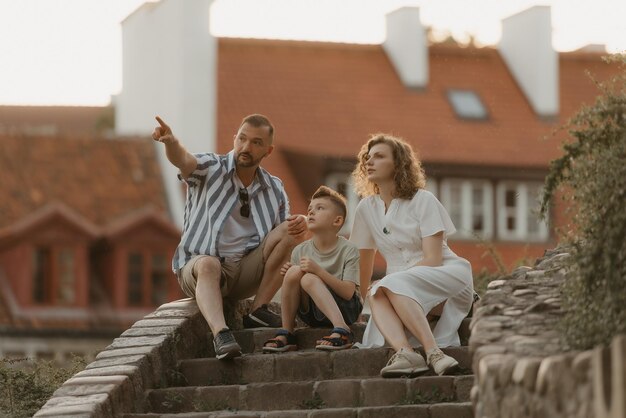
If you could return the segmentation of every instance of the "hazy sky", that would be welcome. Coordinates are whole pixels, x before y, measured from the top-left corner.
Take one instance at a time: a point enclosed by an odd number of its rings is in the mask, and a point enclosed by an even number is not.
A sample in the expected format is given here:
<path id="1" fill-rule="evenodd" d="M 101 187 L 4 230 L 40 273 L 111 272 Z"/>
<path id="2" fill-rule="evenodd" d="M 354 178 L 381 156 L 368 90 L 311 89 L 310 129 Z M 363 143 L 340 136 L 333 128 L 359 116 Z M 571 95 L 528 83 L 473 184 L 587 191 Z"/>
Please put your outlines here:
<path id="1" fill-rule="evenodd" d="M 466 41 L 471 33 L 481 44 L 494 45 L 499 41 L 501 19 L 536 4 L 552 5 L 553 45 L 559 51 L 573 50 L 588 44 L 605 44 L 610 52 L 626 52 L 626 0 L 442 0 L 215 0 L 211 10 L 211 32 L 217 36 L 315 40 L 357 43 L 381 43 L 384 37 L 386 12 L 405 5 L 420 6 L 422 23 L 432 27 L 436 35 L 445 36 L 448 32 L 460 41 Z M 106 105 L 121 88 L 121 21 L 146 0 L 0 0 L 0 104 L 37 104 Z"/>

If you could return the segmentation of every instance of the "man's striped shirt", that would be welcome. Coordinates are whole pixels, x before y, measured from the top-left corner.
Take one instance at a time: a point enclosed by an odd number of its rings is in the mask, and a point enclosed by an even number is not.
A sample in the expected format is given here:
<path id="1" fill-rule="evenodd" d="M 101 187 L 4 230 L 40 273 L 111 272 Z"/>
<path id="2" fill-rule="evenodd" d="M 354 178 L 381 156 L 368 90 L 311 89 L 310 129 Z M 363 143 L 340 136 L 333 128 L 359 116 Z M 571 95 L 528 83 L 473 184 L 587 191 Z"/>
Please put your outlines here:
<path id="1" fill-rule="evenodd" d="M 188 185 L 182 236 L 173 258 L 172 268 L 176 275 L 193 255 L 208 255 L 220 257 L 218 245 L 225 221 L 238 201 L 238 190 L 234 181 L 235 170 L 234 151 L 224 155 L 209 153 L 195 154 L 197 166 L 187 179 L 181 179 Z M 281 180 L 259 167 L 249 194 L 251 214 L 257 233 L 246 247 L 246 253 L 257 247 L 271 230 L 289 217 L 289 203 Z"/>

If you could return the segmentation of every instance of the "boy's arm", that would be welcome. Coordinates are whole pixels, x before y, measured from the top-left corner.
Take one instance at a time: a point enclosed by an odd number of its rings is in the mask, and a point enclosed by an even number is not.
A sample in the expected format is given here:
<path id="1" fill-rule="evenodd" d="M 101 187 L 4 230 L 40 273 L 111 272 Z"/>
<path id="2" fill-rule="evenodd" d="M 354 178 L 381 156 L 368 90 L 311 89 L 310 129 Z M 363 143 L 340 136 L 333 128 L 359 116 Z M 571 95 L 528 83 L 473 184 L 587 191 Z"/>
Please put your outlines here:
<path id="1" fill-rule="evenodd" d="M 354 282 L 341 280 L 332 275 L 322 268 L 313 260 L 307 257 L 302 257 L 300 261 L 300 269 L 308 273 L 315 274 L 339 296 L 347 300 L 351 299 L 356 289 L 356 285 Z"/>
<path id="2" fill-rule="evenodd" d="M 363 298 L 365 298 L 369 290 L 370 283 L 373 272 L 374 262 L 374 258 L 376 250 L 372 249 L 359 249 L 360 258 L 359 265 L 360 287 L 360 291 Z"/>

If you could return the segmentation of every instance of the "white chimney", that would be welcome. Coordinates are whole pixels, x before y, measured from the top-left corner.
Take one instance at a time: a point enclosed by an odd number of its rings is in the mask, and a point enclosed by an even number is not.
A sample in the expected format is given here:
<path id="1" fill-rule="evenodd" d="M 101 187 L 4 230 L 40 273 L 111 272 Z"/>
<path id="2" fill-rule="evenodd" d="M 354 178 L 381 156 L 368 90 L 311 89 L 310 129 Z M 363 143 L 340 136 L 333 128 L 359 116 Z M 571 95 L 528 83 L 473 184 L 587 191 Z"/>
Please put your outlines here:
<path id="1" fill-rule="evenodd" d="M 386 38 L 383 47 L 396 70 L 403 84 L 411 88 L 425 88 L 428 82 L 428 44 L 426 31 L 420 20 L 419 7 L 404 7 L 386 14 Z"/>
<path id="2" fill-rule="evenodd" d="M 551 10 L 549 6 L 535 6 L 526 10 L 502 20 L 502 36 L 499 46 L 500 53 L 508 67 L 536 113 L 543 117 L 551 117 L 557 115 L 559 111 L 559 66 L 558 55 L 552 46 Z"/>
<path id="3" fill-rule="evenodd" d="M 216 115 L 217 79 L 216 71 L 217 41 L 209 32 L 209 10 L 213 0 L 163 0 L 144 4 L 122 22 L 123 70 L 123 87 L 121 93 L 114 98 L 116 126 L 116 133 L 122 135 L 150 135 L 157 123 L 153 117 L 158 114 L 171 126 L 175 134 L 190 152 L 216 151 L 217 119 Z M 172 220 L 182 227 L 184 207 L 183 189 L 176 177 L 177 171 L 166 158 L 162 144 L 155 144 L 164 179 Z"/>

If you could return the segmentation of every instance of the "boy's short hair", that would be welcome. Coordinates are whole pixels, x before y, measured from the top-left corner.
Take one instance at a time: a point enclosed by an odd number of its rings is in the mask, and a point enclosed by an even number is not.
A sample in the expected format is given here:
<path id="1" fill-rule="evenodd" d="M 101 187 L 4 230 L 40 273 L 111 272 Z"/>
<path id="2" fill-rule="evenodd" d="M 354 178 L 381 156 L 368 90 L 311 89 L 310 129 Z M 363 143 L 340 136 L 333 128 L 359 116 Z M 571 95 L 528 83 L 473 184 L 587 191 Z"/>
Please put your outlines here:
<path id="1" fill-rule="evenodd" d="M 316 190 L 311 198 L 311 200 L 319 198 L 325 198 L 329 199 L 338 211 L 339 215 L 343 217 L 342 227 L 347 215 L 347 209 L 346 200 L 344 196 L 332 189 L 328 187 L 323 185 Z"/>

